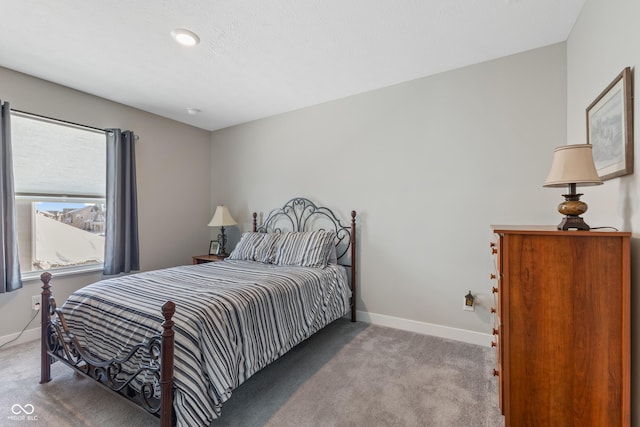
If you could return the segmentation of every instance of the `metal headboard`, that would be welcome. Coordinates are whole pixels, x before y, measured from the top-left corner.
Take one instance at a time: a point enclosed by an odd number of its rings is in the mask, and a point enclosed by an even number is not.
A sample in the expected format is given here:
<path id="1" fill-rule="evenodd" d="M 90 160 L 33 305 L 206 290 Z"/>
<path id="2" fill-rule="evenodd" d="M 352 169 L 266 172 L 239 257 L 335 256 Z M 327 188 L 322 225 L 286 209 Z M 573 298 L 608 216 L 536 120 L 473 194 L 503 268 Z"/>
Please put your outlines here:
<path id="1" fill-rule="evenodd" d="M 334 230 L 336 234 L 336 253 L 339 261 L 346 256 L 355 244 L 355 211 L 351 211 L 352 224 L 343 225 L 334 213 L 326 207 L 319 207 L 307 198 L 297 197 L 285 203 L 283 207 L 271 211 L 261 225 L 257 226 L 257 213 L 253 213 L 253 220 L 254 230 L 258 232 L 271 233 L 295 232 L 321 230 Z"/>

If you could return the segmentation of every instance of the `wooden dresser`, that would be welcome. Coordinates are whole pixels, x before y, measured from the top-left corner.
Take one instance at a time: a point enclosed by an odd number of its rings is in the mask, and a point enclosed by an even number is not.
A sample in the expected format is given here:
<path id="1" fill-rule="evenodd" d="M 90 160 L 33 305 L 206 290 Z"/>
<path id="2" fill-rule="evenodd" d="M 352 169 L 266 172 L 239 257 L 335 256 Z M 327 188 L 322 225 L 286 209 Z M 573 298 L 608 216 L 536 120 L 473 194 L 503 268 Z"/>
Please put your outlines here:
<path id="1" fill-rule="evenodd" d="M 603 427 L 630 426 L 630 233 L 595 231 L 557 231 L 554 227 L 492 226 L 496 240 L 490 244 L 497 272 L 492 275 L 495 300 L 494 346 L 497 352 L 497 367 L 494 373 L 499 380 L 500 405 L 507 427 Z"/>

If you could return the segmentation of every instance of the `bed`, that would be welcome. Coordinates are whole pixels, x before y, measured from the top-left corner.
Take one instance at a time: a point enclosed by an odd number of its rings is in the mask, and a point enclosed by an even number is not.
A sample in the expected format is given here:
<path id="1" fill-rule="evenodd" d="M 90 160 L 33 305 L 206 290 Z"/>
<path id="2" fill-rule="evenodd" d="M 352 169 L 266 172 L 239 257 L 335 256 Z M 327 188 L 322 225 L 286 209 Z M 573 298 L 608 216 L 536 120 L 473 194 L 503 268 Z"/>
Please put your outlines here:
<path id="1" fill-rule="evenodd" d="M 356 213 L 352 210 L 350 224 L 344 225 L 329 208 L 317 206 L 308 199 L 297 197 L 262 218 L 253 213 L 253 231 L 242 234 L 240 241 L 228 259 L 220 262 L 181 266 L 106 279 L 87 286 L 73 293 L 62 307 L 58 307 L 51 293 L 51 273 L 42 273 L 43 294 L 41 383 L 51 381 L 50 364 L 58 360 L 135 402 L 160 418 L 160 425 L 203 426 L 220 416 L 223 404 L 237 387 L 258 371 L 331 322 L 351 312 L 351 320 L 355 321 L 356 249 Z"/>

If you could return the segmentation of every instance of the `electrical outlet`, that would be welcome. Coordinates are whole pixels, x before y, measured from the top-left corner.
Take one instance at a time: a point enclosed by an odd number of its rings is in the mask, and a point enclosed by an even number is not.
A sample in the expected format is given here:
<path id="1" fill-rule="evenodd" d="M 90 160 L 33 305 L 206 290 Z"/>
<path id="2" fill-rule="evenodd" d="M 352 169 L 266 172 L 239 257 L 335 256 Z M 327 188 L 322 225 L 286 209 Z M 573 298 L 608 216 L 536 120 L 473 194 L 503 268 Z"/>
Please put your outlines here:
<path id="1" fill-rule="evenodd" d="M 36 311 L 39 310 L 40 310 L 41 302 L 41 295 L 33 295 L 32 297 L 31 304 L 32 310 Z"/>
<path id="2" fill-rule="evenodd" d="M 463 302 L 463 310 L 472 312 L 475 311 L 475 297 L 471 294 L 470 290 L 469 293 L 464 297 Z"/>
<path id="3" fill-rule="evenodd" d="M 469 311 L 474 312 L 475 310 L 475 303 L 474 303 L 471 305 L 467 305 L 466 298 L 463 301 L 463 310 L 465 311 Z"/>

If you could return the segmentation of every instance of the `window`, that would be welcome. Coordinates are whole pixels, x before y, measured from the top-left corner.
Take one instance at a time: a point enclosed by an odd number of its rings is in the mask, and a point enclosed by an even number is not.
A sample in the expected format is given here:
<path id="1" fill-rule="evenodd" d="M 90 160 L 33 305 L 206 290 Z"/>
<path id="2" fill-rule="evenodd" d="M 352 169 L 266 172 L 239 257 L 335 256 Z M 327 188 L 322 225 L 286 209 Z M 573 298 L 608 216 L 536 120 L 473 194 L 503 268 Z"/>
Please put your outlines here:
<path id="1" fill-rule="evenodd" d="M 104 253 L 106 170 L 106 145 L 104 133 L 60 122 L 12 113 L 12 140 L 14 177 L 21 270 L 24 277 L 36 275 L 38 271 L 57 269 L 75 270 L 102 266 Z"/>

